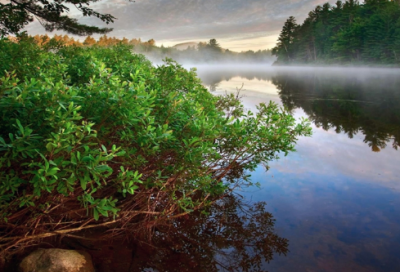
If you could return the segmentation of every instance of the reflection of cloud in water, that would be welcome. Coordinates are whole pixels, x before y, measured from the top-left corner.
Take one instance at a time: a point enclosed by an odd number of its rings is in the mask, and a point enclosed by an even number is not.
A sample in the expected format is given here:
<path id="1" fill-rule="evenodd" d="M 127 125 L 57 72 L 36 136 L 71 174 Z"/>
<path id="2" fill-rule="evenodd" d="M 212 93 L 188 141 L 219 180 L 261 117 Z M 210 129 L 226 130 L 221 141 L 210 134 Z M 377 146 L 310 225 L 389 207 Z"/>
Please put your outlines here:
<path id="1" fill-rule="evenodd" d="M 296 148 L 298 152 L 290 155 L 286 158 L 282 158 L 279 162 L 270 164 L 281 171 L 300 174 L 305 173 L 323 174 L 337 177 L 340 182 L 342 175 L 364 183 L 369 182 L 378 183 L 386 187 L 393 188 L 400 190 L 400 177 L 397 170 L 397 165 L 400 165 L 400 158 L 397 150 L 390 148 L 384 148 L 379 153 L 373 152 L 365 141 L 365 136 L 361 130 L 355 133 L 351 139 L 343 132 L 337 133 L 333 127 L 326 130 L 313 125 L 313 137 L 300 139 Z M 224 70 L 212 74 L 217 78 L 224 78 L 217 85 L 215 94 L 222 94 L 226 92 L 234 92 L 244 84 L 241 94 L 245 108 L 255 111 L 255 106 L 260 103 L 267 103 L 271 100 L 282 105 L 276 86 L 270 81 L 275 73 L 282 72 L 298 76 L 302 73 L 294 69 L 276 69 L 256 67 L 253 76 L 251 69 L 242 73 L 232 67 L 224 74 Z M 360 79 L 365 78 L 365 73 L 374 72 L 375 76 L 384 75 L 390 79 L 388 83 L 393 82 L 393 76 L 398 70 L 374 70 L 362 69 L 358 70 L 350 69 L 330 69 L 318 71 L 313 68 L 305 68 L 303 72 L 327 74 L 331 73 L 335 76 L 343 75 L 343 70 L 349 73 L 345 75 L 346 79 L 352 76 Z M 292 111 L 296 118 L 309 117 L 301 107 Z M 362 85 L 355 85 L 353 89 Z M 387 84 L 385 88 L 389 88 Z"/>
<path id="2" fill-rule="evenodd" d="M 385 140 L 385 135 L 399 130 L 397 105 L 400 100 L 395 87 L 399 84 L 398 70 L 378 70 L 326 69 L 282 70 L 281 77 L 277 78 L 277 70 L 265 70 L 251 75 L 251 71 L 240 73 L 232 69 L 226 73 L 214 73 L 209 82 L 218 83 L 216 95 L 226 90 L 232 92 L 244 82 L 243 101 L 246 108 L 255 109 L 255 105 L 262 102 L 267 103 L 272 100 L 282 105 L 281 98 L 285 98 L 284 105 L 293 105 L 292 112 L 296 118 L 310 116 L 320 127 L 313 124 L 313 136 L 309 138 L 300 138 L 296 147 L 297 151 L 270 163 L 271 169 L 267 172 L 260 166 L 252 175 L 252 182 L 261 182 L 261 189 L 249 188 L 243 192 L 246 198 L 255 201 L 268 201 L 268 209 L 274 213 L 277 220 L 276 230 L 281 235 L 290 239 L 289 252 L 287 259 L 278 258 L 271 264 L 265 266 L 267 270 L 276 272 L 297 271 L 321 271 L 325 272 L 348 271 L 377 272 L 400 271 L 400 224 L 400 175 L 397 170 L 400 163 L 399 152 L 390 147 L 391 141 L 379 153 L 372 152 L 366 134 Z M 272 89 L 271 81 L 280 87 L 285 96 Z M 346 103 L 338 103 L 334 100 L 340 100 Z M 217 77 L 225 80 L 216 81 Z M 343 128 L 337 132 L 337 127 Z M 349 138 L 351 132 L 353 138 Z"/>
<path id="3" fill-rule="evenodd" d="M 228 81 L 224 81 L 220 83 L 216 86 L 214 94 L 218 95 L 222 95 L 226 93 L 235 93 L 243 86 L 240 92 L 242 102 L 246 109 L 256 110 L 256 106 L 260 103 L 264 103 L 268 104 L 270 100 L 278 104 L 282 104 L 278 94 L 275 86 L 271 82 L 262 80 L 256 79 L 249 80 L 241 77 L 234 77 Z"/>
<path id="4" fill-rule="evenodd" d="M 218 84 L 217 90 L 226 90 L 228 91 L 235 90 L 243 85 L 242 94 L 245 95 L 247 91 L 255 92 L 259 92 L 263 94 L 267 94 L 274 95 L 278 96 L 278 92 L 275 86 L 269 81 L 261 80 L 257 79 L 249 80 L 243 78 L 239 76 L 237 76 L 232 78 L 228 81 L 225 81 Z"/>
<path id="5" fill-rule="evenodd" d="M 368 172 L 362 177 L 357 177 L 357 172 L 348 171 L 350 167 L 343 167 L 343 163 L 331 166 L 333 156 L 342 150 L 335 150 L 326 157 L 318 157 L 318 153 L 307 153 L 307 146 L 301 139 L 297 153 L 292 153 L 287 157 L 271 164 L 271 170 L 267 172 L 261 167 L 253 174 L 252 181 L 261 183 L 261 189 L 249 189 L 246 195 L 256 201 L 263 200 L 268 201 L 269 210 L 276 215 L 278 233 L 289 239 L 291 252 L 286 260 L 277 258 L 273 264 L 266 267 L 271 271 L 323 271 L 327 272 L 342 271 L 396 271 L 400 266 L 398 242 L 400 242 L 400 213 L 399 209 L 400 205 L 399 191 L 393 191 L 380 185 L 388 185 L 381 181 L 368 178 Z M 383 176 L 376 176 L 377 180 Z M 346 161 L 350 165 L 354 165 L 350 162 Z"/>
<path id="6" fill-rule="evenodd" d="M 276 163 L 272 163 L 273 167 L 283 172 L 298 173 L 315 173 L 335 176 L 341 174 L 352 178 L 361 182 L 377 182 L 387 187 L 400 189 L 400 177 L 397 170 L 397 165 L 400 165 L 400 159 L 396 150 L 387 148 L 378 153 L 372 153 L 365 142 L 363 142 L 364 137 L 361 132 L 357 133 L 352 140 L 344 133 L 336 133 L 333 129 L 327 130 L 313 126 L 313 136 L 309 138 L 304 138 L 300 139 L 296 147 L 298 152 L 281 159 Z M 259 103 L 267 103 L 272 100 L 277 103 L 281 104 L 280 98 L 273 89 L 273 85 L 268 82 L 256 80 L 243 80 L 243 78 L 235 77 L 232 82 L 221 82 L 218 86 L 216 94 L 223 94 L 223 90 L 230 92 L 235 92 L 237 86 L 241 87 L 242 81 L 246 84 L 241 93 L 243 96 L 243 103 L 246 109 L 255 110 L 255 106 Z M 295 118 L 307 117 L 307 115 L 302 109 L 298 109 L 294 112 Z M 261 83 L 265 83 L 265 89 Z M 290 169 L 286 165 L 291 165 Z"/>
<path id="7" fill-rule="evenodd" d="M 338 134 L 332 130 L 326 131 L 320 128 L 313 127 L 313 136 L 310 138 L 301 138 L 296 146 L 297 152 L 282 158 L 277 162 L 273 162 L 270 164 L 273 168 L 285 173 L 291 173 L 296 174 L 309 173 L 350 178 L 359 182 L 369 182 L 378 183 L 386 187 L 395 188 L 400 190 L 400 177 L 398 171 L 398 165 L 400 165 L 400 159 L 396 150 L 388 148 L 378 153 L 372 153 L 362 141 L 363 137 L 361 133 L 355 135 L 354 139 L 350 139 L 344 134 Z"/>
<path id="8" fill-rule="evenodd" d="M 261 104 L 259 103 L 264 103 L 268 104 L 270 102 L 268 101 L 273 101 L 278 104 L 282 104 L 280 102 L 280 97 L 275 94 L 266 93 L 262 93 L 245 88 L 243 88 L 243 89 L 240 93 L 241 99 L 243 104 L 246 109 L 251 110 L 256 110 L 256 105 Z M 222 87 L 218 87 L 216 92 L 214 93 L 217 95 L 222 95 L 226 93 L 224 92 L 231 93 L 236 93 L 236 89 L 223 89 Z"/>

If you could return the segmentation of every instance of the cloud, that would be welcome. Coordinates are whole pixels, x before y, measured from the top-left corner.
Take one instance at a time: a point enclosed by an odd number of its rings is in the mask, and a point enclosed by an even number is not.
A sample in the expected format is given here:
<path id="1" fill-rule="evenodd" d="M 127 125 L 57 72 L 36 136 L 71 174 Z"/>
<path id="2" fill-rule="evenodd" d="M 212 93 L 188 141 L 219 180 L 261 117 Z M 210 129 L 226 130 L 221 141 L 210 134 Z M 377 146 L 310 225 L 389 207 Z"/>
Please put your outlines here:
<path id="1" fill-rule="evenodd" d="M 125 0 L 113 0 L 111 1 L 101 1 L 90 6 L 101 12 L 109 13 L 118 18 L 112 26 L 114 30 L 110 35 L 118 37 L 139 38 L 146 40 L 153 38 L 161 44 L 195 40 L 208 40 L 213 37 L 220 41 L 222 45 L 231 46 L 241 40 L 250 40 L 251 44 L 242 43 L 237 49 L 265 49 L 272 46 L 271 40 L 276 40 L 283 24 L 288 17 L 293 15 L 301 21 L 305 18 L 309 11 L 317 5 L 326 2 L 322 0 L 303 0 L 299 1 L 287 0 L 165 0 L 139 0 L 132 2 Z M 106 25 L 95 18 L 81 17 L 79 21 L 93 25 Z M 33 34 L 44 32 L 37 23 L 29 26 L 29 32 Z M 257 38 L 269 41 L 268 46 L 255 42 Z M 73 15 L 79 14 L 70 9 Z"/>

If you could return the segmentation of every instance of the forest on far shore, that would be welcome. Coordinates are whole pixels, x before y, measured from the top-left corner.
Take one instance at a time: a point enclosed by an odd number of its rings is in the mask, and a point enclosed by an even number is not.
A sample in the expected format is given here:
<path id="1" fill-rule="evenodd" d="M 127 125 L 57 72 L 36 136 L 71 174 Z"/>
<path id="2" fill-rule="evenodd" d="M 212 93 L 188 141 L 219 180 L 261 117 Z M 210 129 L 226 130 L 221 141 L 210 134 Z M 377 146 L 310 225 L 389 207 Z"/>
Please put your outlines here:
<path id="1" fill-rule="evenodd" d="M 355 0 L 349 0 L 345 2 L 337 1 L 333 7 L 328 3 L 317 7 L 309 13 L 303 24 L 297 24 L 296 19 L 292 16 L 288 18 L 283 27 L 276 46 L 271 51 L 277 58 L 276 64 L 286 65 L 291 64 L 351 64 L 360 65 L 367 64 L 390 65 L 396 66 L 400 64 L 400 0 L 365 0 L 362 4 Z"/>
<path id="2" fill-rule="evenodd" d="M 35 43 L 41 46 L 53 47 L 66 46 L 95 46 L 108 47 L 121 44 L 126 45 L 132 45 L 134 52 L 144 54 L 147 58 L 153 62 L 158 63 L 166 58 L 170 58 L 180 63 L 194 63 L 198 64 L 207 63 L 273 63 L 276 58 L 272 56 L 271 50 L 262 50 L 254 51 L 252 50 L 237 52 L 222 48 L 219 44 L 216 39 L 210 39 L 209 42 L 189 43 L 186 48 L 182 45 L 174 47 L 157 46 L 155 40 L 151 39 L 147 41 L 143 41 L 140 39 L 133 39 L 110 37 L 103 35 L 97 40 L 91 36 L 86 37 L 83 42 L 67 35 L 55 35 L 51 37 L 47 35 L 36 35 L 31 37 Z M 9 39 L 17 41 L 16 38 L 10 36 Z"/>

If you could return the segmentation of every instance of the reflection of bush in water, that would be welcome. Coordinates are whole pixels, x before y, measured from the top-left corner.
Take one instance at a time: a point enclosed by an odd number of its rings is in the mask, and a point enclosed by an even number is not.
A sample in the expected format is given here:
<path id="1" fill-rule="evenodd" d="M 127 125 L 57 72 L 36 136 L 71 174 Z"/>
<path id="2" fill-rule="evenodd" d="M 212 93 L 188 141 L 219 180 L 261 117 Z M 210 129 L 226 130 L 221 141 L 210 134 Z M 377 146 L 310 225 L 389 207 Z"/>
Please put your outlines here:
<path id="1" fill-rule="evenodd" d="M 400 97 L 398 92 L 396 92 L 396 86 L 400 86 L 400 79 L 391 77 L 383 78 L 374 77 L 363 80 L 358 79 L 353 76 L 322 76 L 299 74 L 290 76 L 282 74 L 273 77 L 272 81 L 279 91 L 280 97 L 284 105 L 290 110 L 297 108 L 301 108 L 306 112 L 310 119 L 316 126 L 321 127 L 326 130 L 333 129 L 338 133 L 345 132 L 351 139 L 356 133 L 360 132 L 365 135 L 364 142 L 368 144 L 374 152 L 379 152 L 379 150 L 386 147 L 387 143 L 393 140 L 393 148 L 397 149 L 400 143 Z"/>
<path id="2" fill-rule="evenodd" d="M 148 267 L 159 271 L 218 271 L 224 270 L 231 271 L 262 271 L 262 263 L 271 261 L 276 253 L 280 255 L 288 253 L 288 240 L 277 236 L 274 232 L 274 220 L 271 213 L 265 211 L 265 203 L 257 203 L 251 206 L 245 205 L 238 197 L 230 195 L 219 201 L 207 210 L 207 215 L 199 213 L 174 221 L 174 226 L 160 225 L 154 233 L 154 245 L 143 243 L 137 248 L 134 261 L 135 271 L 142 271 Z"/>

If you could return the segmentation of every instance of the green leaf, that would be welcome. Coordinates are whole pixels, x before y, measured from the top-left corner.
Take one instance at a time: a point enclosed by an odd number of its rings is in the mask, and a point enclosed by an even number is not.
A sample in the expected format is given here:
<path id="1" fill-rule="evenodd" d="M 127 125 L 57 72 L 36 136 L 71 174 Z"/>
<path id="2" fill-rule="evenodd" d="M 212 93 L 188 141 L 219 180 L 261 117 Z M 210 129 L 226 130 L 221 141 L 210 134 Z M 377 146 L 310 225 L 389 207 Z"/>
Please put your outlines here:
<path id="1" fill-rule="evenodd" d="M 53 143 L 49 143 L 46 145 L 46 149 L 50 152 L 53 151 L 54 147 L 54 144 Z"/>
<path id="2" fill-rule="evenodd" d="M 108 217 L 108 212 L 102 209 L 99 209 L 99 211 L 101 214 L 102 215 L 105 217 Z"/>
<path id="3" fill-rule="evenodd" d="M 84 178 L 80 178 L 80 184 L 82 189 L 85 190 L 86 190 L 88 181 L 83 177 Z"/>
<path id="4" fill-rule="evenodd" d="M 98 221 L 99 217 L 99 214 L 96 207 L 95 209 L 94 207 L 93 212 L 93 216 L 96 221 Z"/>
<path id="5" fill-rule="evenodd" d="M 16 118 L 16 122 L 18 126 L 22 136 L 23 135 L 26 133 L 24 133 L 24 129 L 19 120 L 17 119 Z"/>
<path id="6" fill-rule="evenodd" d="M 46 176 L 52 176 L 56 174 L 60 169 L 58 167 L 55 167 L 51 168 L 47 171 Z"/>

